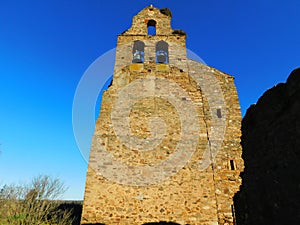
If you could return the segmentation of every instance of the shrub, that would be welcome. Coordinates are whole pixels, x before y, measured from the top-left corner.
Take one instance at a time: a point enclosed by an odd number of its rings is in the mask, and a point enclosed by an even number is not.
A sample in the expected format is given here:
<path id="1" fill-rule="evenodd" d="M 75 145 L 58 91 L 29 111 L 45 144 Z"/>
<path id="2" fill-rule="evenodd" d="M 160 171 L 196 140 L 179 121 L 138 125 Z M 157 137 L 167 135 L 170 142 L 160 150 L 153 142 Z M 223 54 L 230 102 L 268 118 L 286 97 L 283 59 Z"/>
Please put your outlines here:
<path id="1" fill-rule="evenodd" d="M 4 185 L 0 190 L 0 224 L 21 225 L 28 225 L 37 224 L 46 225 L 50 224 L 63 225 L 72 224 L 73 220 L 71 210 L 64 210 L 59 209 L 60 202 L 57 199 L 67 190 L 59 179 L 54 179 L 48 176 L 39 176 L 34 178 L 29 185 Z"/>

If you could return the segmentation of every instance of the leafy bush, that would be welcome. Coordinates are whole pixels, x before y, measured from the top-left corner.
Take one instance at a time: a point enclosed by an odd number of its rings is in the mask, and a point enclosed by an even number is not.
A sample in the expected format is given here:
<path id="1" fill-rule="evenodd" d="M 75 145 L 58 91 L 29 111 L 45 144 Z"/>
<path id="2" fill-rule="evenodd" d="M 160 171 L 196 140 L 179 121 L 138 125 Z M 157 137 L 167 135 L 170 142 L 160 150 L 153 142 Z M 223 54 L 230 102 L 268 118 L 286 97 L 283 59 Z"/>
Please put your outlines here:
<path id="1" fill-rule="evenodd" d="M 59 209 L 60 201 L 57 199 L 67 190 L 59 179 L 54 179 L 48 176 L 39 176 L 34 178 L 29 185 L 4 185 L 0 190 L 0 224 L 19 225 L 31 225 L 35 224 L 46 225 L 52 224 L 59 225 L 69 225 L 73 223 L 72 210 L 63 210 Z"/>

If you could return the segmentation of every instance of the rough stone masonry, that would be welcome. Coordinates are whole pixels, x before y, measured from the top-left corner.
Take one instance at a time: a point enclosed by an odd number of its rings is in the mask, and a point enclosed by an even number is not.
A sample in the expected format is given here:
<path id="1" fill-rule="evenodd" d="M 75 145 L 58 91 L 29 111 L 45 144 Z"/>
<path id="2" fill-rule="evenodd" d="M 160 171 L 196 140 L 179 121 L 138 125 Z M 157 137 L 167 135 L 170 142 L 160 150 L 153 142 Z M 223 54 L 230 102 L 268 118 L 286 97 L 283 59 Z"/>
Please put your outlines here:
<path id="1" fill-rule="evenodd" d="M 86 184 L 81 224 L 140 224 L 165 221 L 181 224 L 213 225 L 222 224 L 235 224 L 233 201 L 233 196 L 239 189 L 241 182 L 239 175 L 244 168 L 240 143 L 241 129 L 241 113 L 233 77 L 204 64 L 187 58 L 186 49 L 186 34 L 182 31 L 172 29 L 170 25 L 172 15 L 170 11 L 149 6 L 133 17 L 132 27 L 118 36 L 113 82 L 103 94 L 100 114 L 96 124 L 91 149 Z"/>

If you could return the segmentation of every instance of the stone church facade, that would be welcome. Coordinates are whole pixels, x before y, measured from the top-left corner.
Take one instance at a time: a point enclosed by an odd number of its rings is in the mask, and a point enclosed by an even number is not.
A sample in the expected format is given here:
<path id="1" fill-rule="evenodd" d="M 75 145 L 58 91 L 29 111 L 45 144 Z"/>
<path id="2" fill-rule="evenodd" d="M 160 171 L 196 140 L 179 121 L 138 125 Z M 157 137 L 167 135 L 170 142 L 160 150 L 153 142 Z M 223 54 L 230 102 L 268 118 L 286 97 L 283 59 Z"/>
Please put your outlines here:
<path id="1" fill-rule="evenodd" d="M 172 16 L 170 10 L 148 6 L 133 17 L 132 27 L 118 36 L 113 82 L 102 96 L 101 112 L 96 123 L 91 149 L 85 191 L 81 224 L 141 224 L 165 221 L 181 224 L 210 225 L 225 224 L 235 224 L 233 201 L 233 196 L 239 189 L 241 182 L 239 175 L 244 168 L 240 143 L 241 129 L 241 113 L 233 77 L 209 66 L 187 58 L 185 33 L 180 30 L 173 30 L 170 25 Z"/>

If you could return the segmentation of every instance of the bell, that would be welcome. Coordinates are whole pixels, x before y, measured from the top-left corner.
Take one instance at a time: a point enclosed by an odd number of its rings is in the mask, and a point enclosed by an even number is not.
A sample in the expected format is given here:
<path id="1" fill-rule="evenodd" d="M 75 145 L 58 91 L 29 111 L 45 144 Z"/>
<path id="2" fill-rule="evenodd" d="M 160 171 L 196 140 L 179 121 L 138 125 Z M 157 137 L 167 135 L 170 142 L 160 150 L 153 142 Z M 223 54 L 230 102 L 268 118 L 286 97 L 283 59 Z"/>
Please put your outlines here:
<path id="1" fill-rule="evenodd" d="M 138 51 L 137 51 L 133 54 L 133 58 L 132 63 L 142 63 L 143 62 L 142 59 L 141 53 Z"/>
<path id="2" fill-rule="evenodd" d="M 163 63 L 161 64 L 166 63 L 167 59 L 166 54 L 163 52 L 159 52 L 157 58 L 157 62 L 159 63 Z"/>

